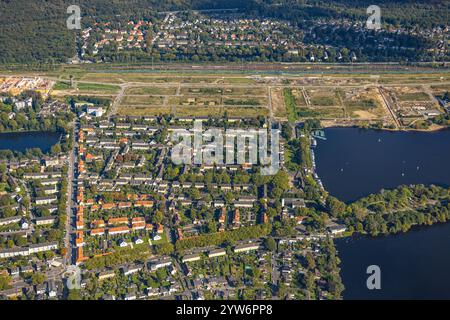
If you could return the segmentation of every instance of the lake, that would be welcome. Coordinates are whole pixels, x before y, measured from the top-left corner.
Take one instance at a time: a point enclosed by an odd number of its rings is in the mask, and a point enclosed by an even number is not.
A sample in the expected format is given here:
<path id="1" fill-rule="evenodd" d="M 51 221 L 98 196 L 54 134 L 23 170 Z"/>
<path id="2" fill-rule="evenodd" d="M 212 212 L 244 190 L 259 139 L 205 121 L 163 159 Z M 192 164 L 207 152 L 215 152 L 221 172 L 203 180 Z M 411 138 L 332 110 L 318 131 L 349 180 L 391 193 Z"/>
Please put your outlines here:
<path id="1" fill-rule="evenodd" d="M 318 140 L 318 144 L 315 149 L 317 172 L 322 181 L 325 188 L 332 195 L 347 203 L 367 195 L 378 192 L 383 188 L 394 188 L 402 184 L 437 184 L 445 186 L 450 186 L 450 130 L 445 130 L 433 132 L 399 132 L 350 128 L 325 128 L 326 141 Z"/>
<path id="2" fill-rule="evenodd" d="M 396 132 L 350 128 L 330 128 L 325 130 L 326 140 L 319 140 L 315 149 L 317 172 L 327 190 L 333 195 L 345 202 L 350 202 L 372 193 L 376 193 L 385 188 L 394 188 L 402 184 L 436 184 L 450 186 L 450 130 L 431 132 Z M 363 236 L 356 236 L 335 240 L 341 262 L 341 275 L 346 288 L 343 294 L 344 299 L 450 299 L 450 277 L 448 273 L 450 269 L 450 223 L 426 227 L 417 227 L 405 234 L 392 235 L 374 238 Z M 367 290 L 366 281 L 369 276 L 366 271 L 369 265 L 378 265 L 381 270 L 381 290 Z"/>
<path id="3" fill-rule="evenodd" d="M 393 235 L 375 238 L 359 236 L 338 239 L 334 240 L 341 260 L 341 277 L 346 288 L 343 294 L 343 299 L 450 299 L 450 223 L 423 227 L 417 227 L 405 234 Z M 367 290 L 366 281 L 369 276 L 366 272 L 368 265 L 379 265 L 381 272 L 381 290 Z"/>
<path id="4" fill-rule="evenodd" d="M 28 149 L 35 148 L 39 148 L 45 153 L 49 151 L 51 147 L 59 141 L 61 134 L 54 132 L 15 132 L 13 133 L 0 133 L 0 150 L 8 149 L 14 151 L 24 152 Z"/>

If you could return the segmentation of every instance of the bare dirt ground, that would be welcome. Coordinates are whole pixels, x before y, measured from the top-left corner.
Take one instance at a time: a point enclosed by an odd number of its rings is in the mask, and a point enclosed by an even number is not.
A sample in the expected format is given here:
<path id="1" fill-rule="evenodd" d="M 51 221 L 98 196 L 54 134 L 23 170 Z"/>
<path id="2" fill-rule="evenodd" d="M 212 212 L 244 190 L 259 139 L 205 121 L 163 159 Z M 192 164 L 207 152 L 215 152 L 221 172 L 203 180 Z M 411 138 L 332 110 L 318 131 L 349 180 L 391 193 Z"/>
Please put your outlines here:
<path id="1" fill-rule="evenodd" d="M 281 88 L 272 88 L 271 91 L 272 105 L 273 113 L 275 118 L 279 118 L 286 119 L 286 107 L 284 101 L 283 93 L 283 89 Z"/>

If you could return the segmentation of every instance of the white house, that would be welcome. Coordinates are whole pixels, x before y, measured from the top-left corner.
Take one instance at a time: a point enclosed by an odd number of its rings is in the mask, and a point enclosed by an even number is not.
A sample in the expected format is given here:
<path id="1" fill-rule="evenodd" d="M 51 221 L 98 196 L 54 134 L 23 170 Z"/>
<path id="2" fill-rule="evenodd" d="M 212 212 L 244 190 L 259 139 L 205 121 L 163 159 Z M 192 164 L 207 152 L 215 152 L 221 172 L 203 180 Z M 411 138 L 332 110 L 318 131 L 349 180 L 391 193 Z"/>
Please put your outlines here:
<path id="1" fill-rule="evenodd" d="M 128 243 L 126 241 L 122 240 L 119 241 L 119 246 L 122 247 L 127 247 L 128 245 Z"/>
<path id="2" fill-rule="evenodd" d="M 162 239 L 162 237 L 160 235 L 156 234 L 154 234 L 152 238 L 153 241 L 158 241 Z"/>
<path id="3" fill-rule="evenodd" d="M 86 113 L 87 111 L 87 114 L 97 117 L 101 117 L 104 113 L 104 111 L 102 107 L 98 106 L 87 106 Z"/>

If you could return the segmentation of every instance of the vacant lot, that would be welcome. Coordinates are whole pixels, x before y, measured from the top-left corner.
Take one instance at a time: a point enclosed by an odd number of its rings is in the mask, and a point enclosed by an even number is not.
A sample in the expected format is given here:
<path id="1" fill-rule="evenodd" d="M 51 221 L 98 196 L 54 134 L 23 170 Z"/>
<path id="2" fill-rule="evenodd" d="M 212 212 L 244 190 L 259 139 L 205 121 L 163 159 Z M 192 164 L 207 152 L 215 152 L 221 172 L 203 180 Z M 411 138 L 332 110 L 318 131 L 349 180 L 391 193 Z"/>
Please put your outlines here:
<path id="1" fill-rule="evenodd" d="M 429 101 L 430 99 L 430 98 L 427 93 L 421 92 L 407 92 L 403 93 L 397 94 L 398 99 L 401 101 Z"/>
<path id="2" fill-rule="evenodd" d="M 180 117 L 187 116 L 206 116 L 219 117 L 223 116 L 223 109 L 221 108 L 198 107 L 176 107 L 175 115 Z"/>
<path id="3" fill-rule="evenodd" d="M 238 107 L 228 107 L 225 109 L 229 117 L 244 117 L 242 118 L 248 117 L 267 116 L 269 115 L 269 110 L 266 108 L 261 108 L 255 107 L 257 108 L 249 107 L 240 108 Z"/>
<path id="4" fill-rule="evenodd" d="M 199 87 L 201 88 L 195 87 L 184 87 L 180 89 L 180 94 L 185 95 L 220 95 L 224 92 L 222 88 L 214 87 Z"/>
<path id="5" fill-rule="evenodd" d="M 450 92 L 450 85 L 437 85 L 435 86 L 431 86 L 431 91 L 432 89 L 433 94 L 440 96 L 444 95 L 446 92 Z"/>
<path id="6" fill-rule="evenodd" d="M 54 85 L 53 90 L 68 90 L 72 89 L 70 85 L 70 82 L 63 82 L 59 81 Z"/>
<path id="7" fill-rule="evenodd" d="M 379 92 L 379 88 L 392 94 L 392 108 L 419 110 L 423 103 L 432 103 L 431 95 L 441 95 L 450 90 L 450 73 L 441 72 L 429 73 L 394 73 L 360 73 L 356 74 L 327 72 L 320 74 L 311 66 L 311 75 L 300 75 L 292 73 L 286 73 L 282 75 L 241 73 L 193 70 L 172 71 L 132 70 L 111 69 L 108 73 L 107 67 L 99 68 L 97 73 L 94 66 L 82 70 L 78 67 L 67 68 L 61 72 L 49 72 L 56 82 L 52 94 L 59 99 L 74 95 L 90 95 L 98 97 L 108 96 L 114 99 L 120 91 L 120 85 L 126 85 L 126 89 L 120 97 L 117 113 L 133 115 L 151 115 L 172 113 L 179 116 L 222 116 L 226 111 L 229 116 L 245 117 L 268 116 L 271 107 L 274 117 L 280 120 L 300 121 L 306 118 L 328 119 L 334 123 L 344 123 L 353 121 L 385 121 L 393 120 Z M 69 86 L 70 75 L 74 81 L 74 89 Z M 435 105 L 429 108 L 439 108 Z"/>
<path id="8" fill-rule="evenodd" d="M 374 87 L 369 89 L 361 89 L 345 90 L 344 92 L 340 93 L 343 100 L 344 107 L 346 112 L 349 117 L 353 117 L 357 118 L 371 120 L 386 117 L 387 113 L 383 105 L 382 99 L 378 92 Z"/>
<path id="9" fill-rule="evenodd" d="M 273 112 L 275 117 L 279 118 L 283 118 L 287 117 L 287 113 L 285 103 L 284 104 L 283 89 L 281 88 L 272 88 L 271 90 L 272 106 Z"/>
<path id="10" fill-rule="evenodd" d="M 102 84 L 92 83 L 77 83 L 77 88 L 79 91 L 88 92 L 94 92 L 109 93 L 113 93 L 117 92 L 120 88 L 119 86 Z"/>
<path id="11" fill-rule="evenodd" d="M 134 95 L 132 96 L 125 96 L 122 101 L 123 106 L 124 105 L 163 105 L 164 103 L 164 97 L 158 96 L 148 96 L 144 95 L 142 96 Z"/>
<path id="12" fill-rule="evenodd" d="M 149 86 L 147 87 L 130 87 L 125 90 L 125 94 L 128 95 L 175 95 L 178 88 L 174 87 L 161 87 Z"/>
<path id="13" fill-rule="evenodd" d="M 208 96 L 170 96 L 168 102 L 171 105 L 176 105 L 185 106 L 189 105 L 194 106 L 216 106 L 221 104 L 221 99 L 220 97 Z"/>
<path id="14" fill-rule="evenodd" d="M 224 95 L 228 95 L 228 96 L 232 95 L 245 96 L 267 96 L 267 88 L 263 86 L 259 87 L 255 87 L 251 86 L 253 87 L 226 87 L 223 89 Z"/>
<path id="15" fill-rule="evenodd" d="M 304 97 L 302 88 L 292 88 L 292 95 L 294 96 L 296 105 L 298 107 L 303 107 L 307 106 L 307 104 Z"/>
<path id="16" fill-rule="evenodd" d="M 123 105 L 119 108 L 118 113 L 120 115 L 124 115 L 145 116 L 154 116 L 162 114 L 170 114 L 171 112 L 171 108 L 167 107 L 153 107 L 137 106 L 133 106 Z"/>
<path id="17" fill-rule="evenodd" d="M 264 84 L 257 84 L 255 80 L 246 77 L 192 76 L 182 76 L 170 75 L 164 76 L 152 74 L 125 73 L 115 74 L 95 73 L 85 75 L 85 79 L 95 79 L 104 86 L 109 86 L 101 82 L 107 78 L 114 78 L 115 82 L 127 84 L 125 91 L 119 102 L 119 114 L 127 114 L 144 115 L 147 110 L 149 114 L 160 113 L 174 113 L 180 116 L 206 116 L 210 115 L 221 116 L 227 109 L 229 116 L 245 116 L 252 117 L 268 114 L 269 98 L 268 87 Z"/>
<path id="18" fill-rule="evenodd" d="M 343 108 L 337 107 L 312 107 L 308 108 L 299 108 L 297 109 L 297 113 L 299 118 L 317 118 L 321 119 L 342 118 L 346 117 L 345 111 Z"/>
<path id="19" fill-rule="evenodd" d="M 74 83 L 72 88 L 69 81 L 58 81 L 53 88 L 53 94 L 59 96 L 71 95 L 75 94 L 80 95 L 87 95 L 91 94 L 100 95 L 113 95 L 119 93 L 120 87 L 116 85 L 112 85 L 95 83 Z"/>
<path id="20" fill-rule="evenodd" d="M 309 95 L 310 102 L 312 106 L 338 106 L 340 103 L 337 95 L 335 91 L 336 90 L 314 89 L 308 89 L 310 90 L 306 90 L 308 97 Z"/>
<path id="21" fill-rule="evenodd" d="M 256 106 L 267 105 L 267 101 L 265 98 L 251 97 L 247 97 L 243 96 L 241 97 L 237 97 L 233 96 L 233 97 L 228 96 L 224 96 L 223 99 L 223 104 L 225 105 L 229 105 L 244 106 L 242 105 L 249 106 Z"/>

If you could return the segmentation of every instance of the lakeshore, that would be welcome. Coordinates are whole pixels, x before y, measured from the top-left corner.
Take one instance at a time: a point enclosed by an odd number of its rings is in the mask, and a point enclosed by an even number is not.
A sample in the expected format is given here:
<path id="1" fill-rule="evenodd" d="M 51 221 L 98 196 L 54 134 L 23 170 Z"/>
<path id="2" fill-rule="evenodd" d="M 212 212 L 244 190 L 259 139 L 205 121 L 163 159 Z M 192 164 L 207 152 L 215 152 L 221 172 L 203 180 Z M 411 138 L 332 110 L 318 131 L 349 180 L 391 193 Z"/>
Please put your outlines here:
<path id="1" fill-rule="evenodd" d="M 324 130 L 328 140 L 324 141 L 319 140 L 315 151 L 318 175 L 321 179 L 326 190 L 344 202 L 350 202 L 367 195 L 378 192 L 384 188 L 391 189 L 403 184 L 434 184 L 446 186 L 450 185 L 450 172 L 446 169 L 450 159 L 450 153 L 446 147 L 450 137 L 450 130 L 443 130 L 431 132 L 399 132 L 369 129 L 347 128 L 328 128 Z"/>
<path id="2" fill-rule="evenodd" d="M 0 150 L 9 150 L 21 152 L 26 152 L 27 149 L 38 148 L 44 153 L 48 152 L 53 145 L 57 143 L 60 139 L 61 134 L 56 132 L 46 132 L 38 131 L 36 132 L 10 132 L 0 133 Z"/>
<path id="3" fill-rule="evenodd" d="M 430 132 L 410 131 L 395 131 L 353 128 L 325 128 L 326 140 L 317 139 L 317 145 L 314 149 L 317 172 L 330 194 L 348 203 L 383 189 L 391 189 L 403 184 L 433 184 L 445 186 L 450 185 L 450 174 L 447 168 L 450 158 L 447 146 L 450 139 L 450 130 L 439 130 Z M 431 226 L 414 226 L 406 233 L 398 233 L 374 237 L 357 233 L 334 240 L 341 260 L 341 275 L 346 289 L 343 294 L 343 299 L 448 299 L 450 294 L 445 283 L 449 281 L 446 272 L 450 265 L 450 258 L 446 249 L 450 244 L 450 223 L 436 223 Z M 365 282 L 369 276 L 366 271 L 369 265 L 378 265 L 381 270 L 381 290 L 368 290 Z"/>
<path id="4" fill-rule="evenodd" d="M 343 299 L 450 299 L 450 293 L 449 289 L 450 279 L 447 275 L 450 264 L 450 256 L 447 251 L 450 244 L 450 222 L 431 226 L 417 226 L 405 234 L 399 234 L 374 237 L 358 235 L 343 238 L 335 239 L 335 243 L 341 260 L 341 274 L 345 288 L 343 295 Z M 366 285 L 366 281 L 369 276 L 366 271 L 369 265 L 379 265 L 381 272 L 381 290 L 369 290 Z"/>

